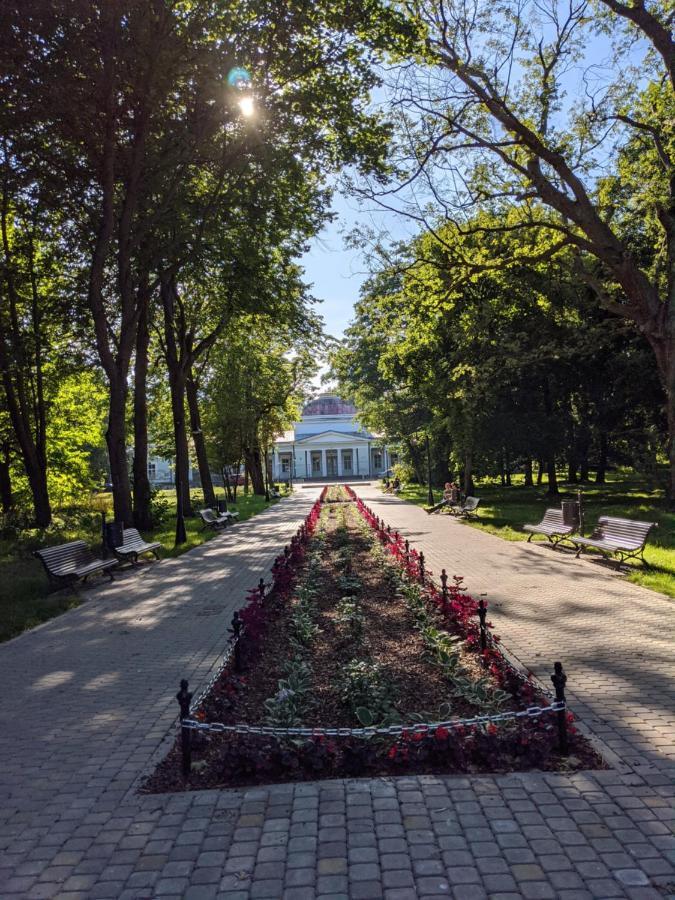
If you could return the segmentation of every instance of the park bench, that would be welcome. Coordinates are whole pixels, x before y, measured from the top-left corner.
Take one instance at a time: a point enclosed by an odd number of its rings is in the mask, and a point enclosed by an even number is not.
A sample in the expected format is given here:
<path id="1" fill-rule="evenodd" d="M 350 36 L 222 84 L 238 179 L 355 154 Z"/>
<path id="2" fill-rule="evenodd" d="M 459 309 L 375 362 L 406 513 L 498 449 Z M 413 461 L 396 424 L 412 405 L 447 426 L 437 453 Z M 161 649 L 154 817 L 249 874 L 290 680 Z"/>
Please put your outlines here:
<path id="1" fill-rule="evenodd" d="M 121 546 L 114 547 L 113 551 L 119 560 L 129 560 L 135 565 L 138 559 L 141 554 L 151 552 L 159 560 L 159 550 L 162 546 L 160 542 L 146 542 L 136 528 L 128 528 L 123 530 L 123 542 Z"/>
<path id="2" fill-rule="evenodd" d="M 617 569 L 628 559 L 639 558 L 645 562 L 643 553 L 647 538 L 651 530 L 656 527 L 656 523 L 637 520 L 603 516 L 599 518 L 596 526 L 590 537 L 574 537 L 570 539 L 577 548 L 576 557 L 580 555 L 585 548 L 597 549 L 604 557 L 609 558 L 613 555 L 618 555 Z"/>
<path id="3" fill-rule="evenodd" d="M 239 512 L 229 512 L 217 513 L 211 509 L 203 509 L 198 511 L 203 523 L 202 530 L 208 527 L 216 529 L 224 528 L 229 524 L 234 523 L 238 517 Z"/>
<path id="4" fill-rule="evenodd" d="M 575 529 L 574 525 L 565 523 L 562 509 L 550 508 L 546 510 L 541 522 L 537 524 L 527 524 L 523 526 L 525 531 L 531 532 L 528 538 L 529 543 L 535 534 L 544 534 L 549 542 L 555 546 L 570 535 Z"/>
<path id="5" fill-rule="evenodd" d="M 476 512 L 481 502 L 479 498 L 467 496 L 462 504 L 458 507 L 450 507 L 452 512 L 457 516 L 467 518 L 476 517 Z"/>
<path id="6" fill-rule="evenodd" d="M 59 587 L 80 580 L 86 581 L 89 576 L 100 572 L 107 574 L 112 581 L 113 575 L 111 570 L 117 566 L 117 560 L 104 560 L 96 557 L 83 540 L 77 540 L 64 544 L 45 548 L 35 551 L 34 555 L 40 560 L 52 584 Z"/>

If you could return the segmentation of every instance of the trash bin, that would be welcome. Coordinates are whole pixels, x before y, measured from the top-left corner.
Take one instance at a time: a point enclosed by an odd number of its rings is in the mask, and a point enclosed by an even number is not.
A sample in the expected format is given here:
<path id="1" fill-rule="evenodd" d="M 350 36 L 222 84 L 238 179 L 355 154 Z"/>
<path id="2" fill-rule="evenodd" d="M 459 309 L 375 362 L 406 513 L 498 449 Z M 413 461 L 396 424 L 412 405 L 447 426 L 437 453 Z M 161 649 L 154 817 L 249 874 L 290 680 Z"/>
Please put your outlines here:
<path id="1" fill-rule="evenodd" d="M 122 545 L 123 543 L 123 523 L 119 522 L 109 522 L 104 525 L 104 539 L 105 547 L 111 550 Z"/>
<path id="2" fill-rule="evenodd" d="M 564 523 L 575 528 L 579 527 L 579 506 L 578 501 L 572 500 L 566 500 L 561 502 L 561 505 Z"/>
<path id="3" fill-rule="evenodd" d="M 217 499 L 217 510 L 220 514 L 228 511 L 227 507 L 227 503 L 226 499 Z"/>

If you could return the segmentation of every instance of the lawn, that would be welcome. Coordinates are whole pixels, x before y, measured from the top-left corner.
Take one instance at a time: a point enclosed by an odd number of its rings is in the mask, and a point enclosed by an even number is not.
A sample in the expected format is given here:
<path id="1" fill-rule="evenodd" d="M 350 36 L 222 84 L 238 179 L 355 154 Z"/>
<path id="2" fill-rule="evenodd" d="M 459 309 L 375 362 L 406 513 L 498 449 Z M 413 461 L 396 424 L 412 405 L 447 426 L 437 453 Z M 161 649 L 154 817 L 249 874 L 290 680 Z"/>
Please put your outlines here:
<path id="1" fill-rule="evenodd" d="M 41 564 L 32 554 L 34 550 L 46 545 L 58 544 L 82 538 L 99 554 L 101 547 L 101 512 L 106 511 L 110 520 L 112 499 L 110 494 L 99 494 L 90 500 L 88 508 L 73 509 L 56 514 L 52 526 L 45 531 L 37 530 L 22 532 L 17 538 L 0 540 L 0 642 L 7 640 L 79 604 L 80 600 L 77 590 L 65 589 L 50 593 L 48 581 Z M 145 539 L 159 541 L 163 544 L 162 556 L 167 557 L 178 556 L 215 536 L 212 530 L 201 530 L 201 520 L 197 517 L 186 520 L 187 543 L 174 548 L 175 526 L 175 501 L 173 491 L 161 491 L 159 500 L 167 508 L 164 520 L 154 531 L 144 533 Z M 240 490 L 237 495 L 237 504 L 229 507 L 239 512 L 239 522 L 247 520 L 269 506 L 264 498 L 252 494 L 246 495 Z M 193 491 L 196 509 L 201 499 L 201 492 Z"/>
<path id="2" fill-rule="evenodd" d="M 585 534 L 590 534 L 593 524 L 601 514 L 658 522 L 658 529 L 651 533 L 645 553 L 648 566 L 632 562 L 627 580 L 675 598 L 675 513 L 667 510 L 661 493 L 647 488 L 643 482 L 629 475 L 609 475 L 608 484 L 561 485 L 561 496 L 557 498 L 546 497 L 546 487 L 525 487 L 521 482 L 507 488 L 488 480 L 476 483 L 475 495 L 481 498 L 479 517 L 467 524 L 496 535 L 506 540 L 519 541 L 527 540 L 528 534 L 521 529 L 525 523 L 538 523 L 546 507 L 558 507 L 561 499 L 575 499 L 579 486 L 583 492 Z M 427 487 L 411 484 L 404 486 L 400 496 L 414 504 L 427 506 Z M 440 500 L 442 491 L 435 488 L 436 501 Z"/>

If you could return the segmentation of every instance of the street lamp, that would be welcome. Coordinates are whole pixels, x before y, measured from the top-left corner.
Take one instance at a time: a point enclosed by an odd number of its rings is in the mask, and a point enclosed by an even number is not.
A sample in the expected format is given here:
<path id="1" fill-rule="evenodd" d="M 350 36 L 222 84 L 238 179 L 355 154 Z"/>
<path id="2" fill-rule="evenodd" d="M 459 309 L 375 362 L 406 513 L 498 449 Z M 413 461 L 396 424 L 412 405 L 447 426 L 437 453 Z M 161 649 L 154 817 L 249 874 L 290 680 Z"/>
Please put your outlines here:
<path id="1" fill-rule="evenodd" d="M 427 471 L 428 479 L 428 506 L 434 506 L 434 496 L 432 486 L 432 470 L 431 463 L 430 442 L 428 434 L 426 436 Z"/>

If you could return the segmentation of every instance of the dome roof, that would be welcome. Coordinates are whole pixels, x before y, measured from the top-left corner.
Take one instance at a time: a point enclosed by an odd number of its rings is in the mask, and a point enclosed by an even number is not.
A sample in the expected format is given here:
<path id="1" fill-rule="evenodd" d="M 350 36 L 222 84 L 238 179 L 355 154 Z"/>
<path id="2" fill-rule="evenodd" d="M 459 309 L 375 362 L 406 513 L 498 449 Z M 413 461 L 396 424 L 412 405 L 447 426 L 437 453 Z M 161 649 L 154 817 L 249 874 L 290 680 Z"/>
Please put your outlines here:
<path id="1" fill-rule="evenodd" d="M 341 399 L 337 396 L 332 394 L 322 394 L 305 405 L 302 412 L 302 416 L 328 416 L 343 415 L 356 416 L 356 409 L 354 405 Z"/>

